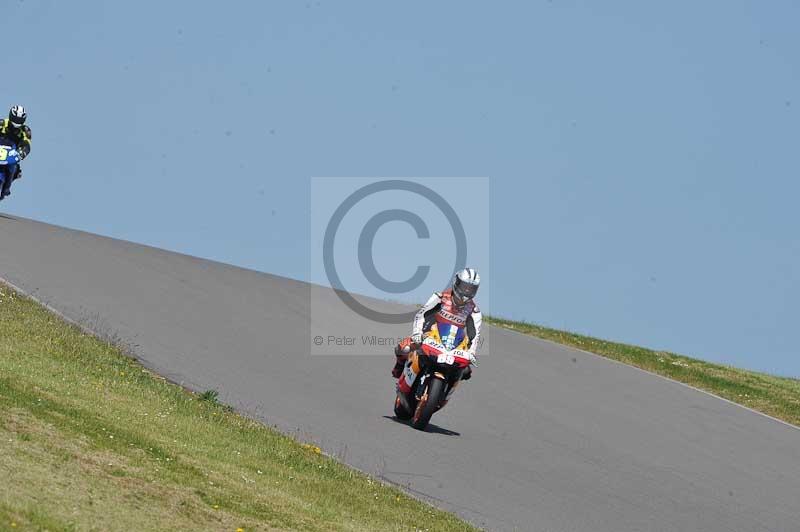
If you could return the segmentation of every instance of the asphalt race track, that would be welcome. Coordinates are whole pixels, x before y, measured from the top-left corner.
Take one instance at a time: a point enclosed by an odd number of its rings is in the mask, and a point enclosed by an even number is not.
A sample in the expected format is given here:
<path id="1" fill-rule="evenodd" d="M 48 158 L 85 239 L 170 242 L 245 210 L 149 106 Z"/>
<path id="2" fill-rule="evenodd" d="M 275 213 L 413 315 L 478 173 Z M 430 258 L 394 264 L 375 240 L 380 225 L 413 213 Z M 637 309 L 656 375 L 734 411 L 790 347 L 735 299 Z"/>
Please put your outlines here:
<path id="1" fill-rule="evenodd" d="M 491 329 L 491 350 L 445 410 L 433 416 L 431 432 L 422 433 L 392 419 L 393 381 L 388 373 L 393 361 L 389 350 L 376 349 L 376 356 L 313 356 L 309 355 L 310 309 L 313 304 L 315 323 L 338 325 L 351 316 L 324 310 L 336 297 L 328 290 L 292 280 L 0 214 L 0 277 L 102 334 L 116 334 L 129 344 L 145 365 L 194 390 L 218 389 L 222 400 L 267 423 L 317 443 L 349 464 L 400 486 L 489 530 L 511 530 L 612 532 L 635 531 L 800 531 L 800 430 L 687 387 L 599 357 L 504 330 Z M 387 336 L 405 334 L 407 326 L 385 326 Z"/>

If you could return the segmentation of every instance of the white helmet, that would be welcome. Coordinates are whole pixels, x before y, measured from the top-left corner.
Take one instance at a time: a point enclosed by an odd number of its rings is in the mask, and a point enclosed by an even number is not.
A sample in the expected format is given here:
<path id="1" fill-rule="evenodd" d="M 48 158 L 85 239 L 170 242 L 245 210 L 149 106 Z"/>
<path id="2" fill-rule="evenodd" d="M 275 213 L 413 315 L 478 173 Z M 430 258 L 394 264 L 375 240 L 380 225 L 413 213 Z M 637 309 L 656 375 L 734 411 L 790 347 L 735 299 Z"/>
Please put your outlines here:
<path id="1" fill-rule="evenodd" d="M 13 127 L 18 129 L 24 125 L 27 117 L 27 114 L 23 106 L 19 105 L 15 105 L 10 109 L 9 114 L 9 119 L 10 123 Z"/>
<path id="2" fill-rule="evenodd" d="M 454 278 L 452 287 L 453 299 L 455 303 L 459 306 L 463 305 L 473 299 L 477 293 L 480 283 L 480 277 L 475 269 L 471 268 L 466 268 L 456 273 Z"/>

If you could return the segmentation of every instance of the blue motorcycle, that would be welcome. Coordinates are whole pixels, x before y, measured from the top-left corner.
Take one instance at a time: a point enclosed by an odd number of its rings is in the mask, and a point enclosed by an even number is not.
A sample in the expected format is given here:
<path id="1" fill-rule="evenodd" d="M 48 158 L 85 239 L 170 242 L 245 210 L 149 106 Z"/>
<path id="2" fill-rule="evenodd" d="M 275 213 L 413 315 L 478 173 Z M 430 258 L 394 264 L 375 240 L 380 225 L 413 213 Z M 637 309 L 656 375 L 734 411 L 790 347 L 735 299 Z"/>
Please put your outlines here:
<path id="1" fill-rule="evenodd" d="M 1 192 L 6 180 L 12 180 L 16 172 L 20 157 L 15 145 L 11 144 L 6 144 L 6 141 L 0 139 L 0 190 Z M 0 192 L 0 201 L 3 197 Z"/>

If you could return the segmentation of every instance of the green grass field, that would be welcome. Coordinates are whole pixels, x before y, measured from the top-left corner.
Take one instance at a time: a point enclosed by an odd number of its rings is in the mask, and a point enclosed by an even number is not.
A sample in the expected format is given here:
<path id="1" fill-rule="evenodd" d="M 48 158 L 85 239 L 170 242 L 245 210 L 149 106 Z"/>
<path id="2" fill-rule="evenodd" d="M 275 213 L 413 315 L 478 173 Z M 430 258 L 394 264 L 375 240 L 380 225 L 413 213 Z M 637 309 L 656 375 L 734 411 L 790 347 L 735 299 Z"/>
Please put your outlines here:
<path id="1" fill-rule="evenodd" d="M 35 303 L 0 284 L 0 530 L 262 530 L 271 529 L 330 530 L 472 530 L 466 523 L 409 497 L 335 461 L 313 444 L 303 444 L 239 415 L 217 403 L 215 393 L 193 394 L 151 373 L 117 349 L 67 324 Z"/>
<path id="2" fill-rule="evenodd" d="M 795 425 L 800 426 L 800 380 L 774 376 L 723 365 L 706 362 L 685 356 L 604 340 L 530 324 L 488 317 L 488 322 L 493 325 L 581 349 L 661 375 L 706 391 Z"/>

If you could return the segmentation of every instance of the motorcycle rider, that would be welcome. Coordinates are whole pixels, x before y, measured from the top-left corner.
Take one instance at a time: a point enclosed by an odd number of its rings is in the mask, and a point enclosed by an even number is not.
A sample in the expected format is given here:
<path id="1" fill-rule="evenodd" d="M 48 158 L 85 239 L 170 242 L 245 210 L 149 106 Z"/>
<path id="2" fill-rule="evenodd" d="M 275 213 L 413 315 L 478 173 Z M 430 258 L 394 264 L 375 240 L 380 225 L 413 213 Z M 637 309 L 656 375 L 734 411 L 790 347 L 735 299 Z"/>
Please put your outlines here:
<path id="1" fill-rule="evenodd" d="M 25 108 L 20 105 L 15 105 L 10 109 L 8 118 L 0 121 L 0 138 L 3 138 L 14 143 L 19 154 L 20 161 L 26 158 L 30 152 L 31 148 L 31 128 L 25 124 L 27 116 Z M 0 200 L 11 194 L 10 188 L 13 181 L 22 177 L 21 167 L 18 163 L 14 175 L 4 180 L 2 189 L 0 192 Z"/>
<path id="2" fill-rule="evenodd" d="M 412 335 L 402 340 L 395 349 L 396 363 L 392 371 L 392 377 L 399 378 L 402 374 L 409 354 L 421 344 L 424 332 L 430 330 L 434 323 L 438 321 L 450 323 L 465 327 L 469 341 L 468 352 L 475 356 L 477 351 L 481 333 L 482 315 L 474 299 L 480 284 L 480 277 L 474 268 L 466 268 L 456 273 L 453 280 L 451 288 L 447 289 L 442 292 L 435 292 L 419 310 L 414 319 Z M 471 365 L 462 373 L 462 380 L 468 380 L 472 374 Z M 400 384 L 401 388 L 407 380 L 401 378 Z"/>

